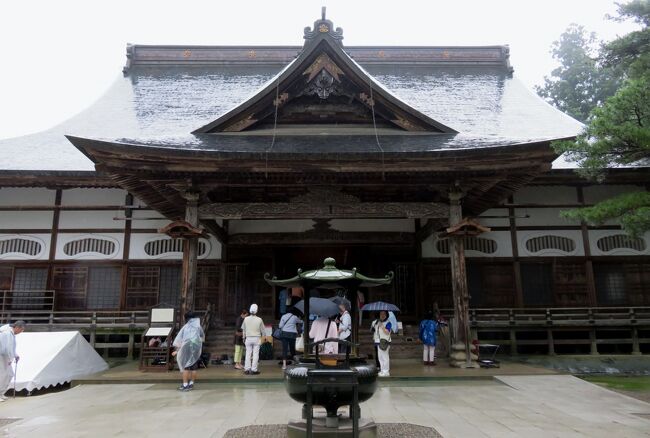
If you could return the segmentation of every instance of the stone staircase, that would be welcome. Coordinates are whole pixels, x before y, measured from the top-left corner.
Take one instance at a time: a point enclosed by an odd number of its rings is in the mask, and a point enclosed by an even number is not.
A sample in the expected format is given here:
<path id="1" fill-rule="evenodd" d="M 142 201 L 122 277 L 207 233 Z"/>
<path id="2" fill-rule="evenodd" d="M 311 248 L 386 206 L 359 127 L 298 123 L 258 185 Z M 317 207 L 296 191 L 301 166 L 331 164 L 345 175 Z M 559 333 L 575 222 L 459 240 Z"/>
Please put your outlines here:
<path id="1" fill-rule="evenodd" d="M 405 325 L 402 333 L 392 336 L 391 351 L 391 356 L 397 358 L 421 359 L 422 355 L 422 346 L 418 338 L 418 327 L 414 325 Z M 233 341 L 234 335 L 234 326 L 225 326 L 222 324 L 218 324 L 210 329 L 206 335 L 206 342 L 204 345 L 204 351 L 210 353 L 213 359 L 219 358 L 225 354 L 232 358 L 234 351 Z M 374 357 L 374 348 L 372 336 L 367 326 L 366 321 L 364 321 L 364 326 L 360 332 L 360 352 L 365 355 Z M 436 356 L 442 357 L 446 354 L 445 343 L 439 338 Z M 274 350 L 277 357 L 281 354 L 281 345 L 279 341 L 274 341 Z"/>

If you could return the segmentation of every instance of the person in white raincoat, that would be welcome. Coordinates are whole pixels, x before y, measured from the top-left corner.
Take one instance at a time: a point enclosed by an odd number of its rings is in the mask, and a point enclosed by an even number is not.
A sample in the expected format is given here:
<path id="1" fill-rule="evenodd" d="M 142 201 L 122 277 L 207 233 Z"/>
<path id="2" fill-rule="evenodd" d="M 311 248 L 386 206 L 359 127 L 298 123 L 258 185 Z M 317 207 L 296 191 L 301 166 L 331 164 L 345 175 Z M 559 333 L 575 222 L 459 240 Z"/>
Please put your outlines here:
<path id="1" fill-rule="evenodd" d="M 0 402 L 4 401 L 7 399 L 4 395 L 10 388 L 14 375 L 14 371 L 11 365 L 13 361 L 18 362 L 20 358 L 16 353 L 16 343 L 15 336 L 23 332 L 25 327 L 24 321 L 17 321 L 13 324 L 9 325 L 5 325 L 0 328 Z"/>
<path id="2" fill-rule="evenodd" d="M 199 366 L 199 362 L 202 351 L 202 347 L 205 337 L 201 324 L 200 318 L 195 316 L 192 312 L 188 312 L 185 316 L 185 324 L 178 333 L 174 340 L 173 344 L 175 351 L 171 354 L 176 357 L 177 363 L 182 374 L 183 383 L 178 389 L 182 391 L 188 391 L 193 389 L 194 382 L 197 376 L 197 370 Z"/>

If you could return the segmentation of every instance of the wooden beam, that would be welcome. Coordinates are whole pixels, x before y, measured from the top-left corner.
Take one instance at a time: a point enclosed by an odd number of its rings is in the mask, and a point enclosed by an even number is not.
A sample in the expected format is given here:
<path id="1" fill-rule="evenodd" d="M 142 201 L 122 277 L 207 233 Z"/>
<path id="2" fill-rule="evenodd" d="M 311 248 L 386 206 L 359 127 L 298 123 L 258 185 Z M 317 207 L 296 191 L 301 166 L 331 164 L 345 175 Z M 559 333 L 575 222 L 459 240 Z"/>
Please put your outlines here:
<path id="1" fill-rule="evenodd" d="M 424 226 L 420 227 L 415 233 L 416 241 L 421 243 L 425 240 L 432 234 L 436 231 L 444 227 L 444 222 L 441 220 L 433 219 L 429 219 Z"/>
<path id="2" fill-rule="evenodd" d="M 205 229 L 207 231 L 211 234 L 223 245 L 228 244 L 228 232 L 213 219 L 201 219 L 201 223 Z"/>

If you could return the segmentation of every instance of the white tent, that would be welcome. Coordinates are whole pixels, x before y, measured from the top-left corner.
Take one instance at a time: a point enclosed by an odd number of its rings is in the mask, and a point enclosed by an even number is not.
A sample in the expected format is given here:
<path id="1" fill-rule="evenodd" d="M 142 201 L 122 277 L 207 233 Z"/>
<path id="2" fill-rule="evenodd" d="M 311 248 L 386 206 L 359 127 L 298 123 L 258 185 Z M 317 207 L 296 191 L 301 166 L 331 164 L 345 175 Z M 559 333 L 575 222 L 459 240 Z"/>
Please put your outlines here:
<path id="1" fill-rule="evenodd" d="M 17 369 L 16 382 L 16 390 L 26 389 L 30 391 L 69 382 L 73 379 L 103 371 L 108 369 L 108 365 L 78 331 L 68 332 L 26 332 L 16 336 L 17 353 L 20 357 Z"/>

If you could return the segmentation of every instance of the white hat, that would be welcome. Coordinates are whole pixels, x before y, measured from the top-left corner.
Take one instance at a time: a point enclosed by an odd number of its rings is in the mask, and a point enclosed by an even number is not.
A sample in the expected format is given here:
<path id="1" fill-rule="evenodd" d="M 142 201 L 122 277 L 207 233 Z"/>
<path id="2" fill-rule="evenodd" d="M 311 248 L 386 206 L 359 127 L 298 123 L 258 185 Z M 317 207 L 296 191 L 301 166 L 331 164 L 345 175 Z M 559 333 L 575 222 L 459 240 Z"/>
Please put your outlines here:
<path id="1" fill-rule="evenodd" d="M 258 306 L 257 304 L 253 304 L 250 306 L 249 313 L 254 314 L 256 314 L 258 311 Z"/>

